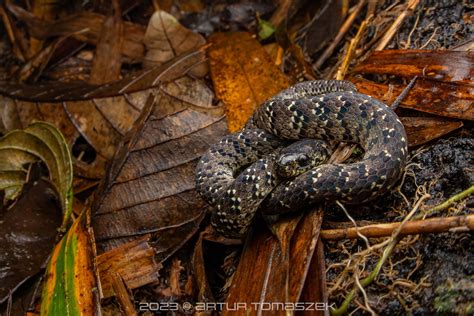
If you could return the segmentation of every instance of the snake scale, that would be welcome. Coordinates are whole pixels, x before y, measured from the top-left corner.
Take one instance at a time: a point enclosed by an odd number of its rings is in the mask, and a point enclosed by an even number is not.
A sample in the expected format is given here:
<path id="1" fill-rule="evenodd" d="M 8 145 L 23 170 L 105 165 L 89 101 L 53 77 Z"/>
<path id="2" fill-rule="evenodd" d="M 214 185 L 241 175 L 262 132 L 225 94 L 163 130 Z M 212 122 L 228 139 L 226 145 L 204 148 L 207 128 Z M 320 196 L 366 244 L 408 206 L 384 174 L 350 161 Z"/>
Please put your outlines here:
<path id="1" fill-rule="evenodd" d="M 379 196 L 394 186 L 403 171 L 407 157 L 407 143 L 405 130 L 397 115 L 385 104 L 367 95 L 358 93 L 354 85 L 348 81 L 316 80 L 299 83 L 279 93 L 259 106 L 242 131 L 225 136 L 220 142 L 211 146 L 198 163 L 196 174 L 196 189 L 215 209 L 210 222 L 218 232 L 229 237 L 242 237 L 247 231 L 257 211 L 261 210 L 267 214 L 279 214 L 300 209 L 321 200 L 342 201 L 352 204 L 362 203 Z M 361 161 L 348 164 L 331 164 L 325 163 L 335 145 L 341 142 L 360 144 L 365 152 Z M 301 167 L 304 172 L 292 178 L 278 171 L 284 165 Z"/>

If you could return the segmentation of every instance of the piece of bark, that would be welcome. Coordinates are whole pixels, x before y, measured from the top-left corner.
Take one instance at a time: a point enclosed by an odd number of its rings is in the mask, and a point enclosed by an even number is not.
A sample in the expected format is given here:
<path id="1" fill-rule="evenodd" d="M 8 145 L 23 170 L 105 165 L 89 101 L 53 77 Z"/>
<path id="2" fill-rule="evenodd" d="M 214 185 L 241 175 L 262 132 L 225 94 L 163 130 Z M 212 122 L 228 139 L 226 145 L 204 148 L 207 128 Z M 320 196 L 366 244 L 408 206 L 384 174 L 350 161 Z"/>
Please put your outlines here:
<path id="1" fill-rule="evenodd" d="M 159 280 L 159 271 L 162 266 L 154 260 L 155 251 L 148 242 L 150 236 L 148 236 L 138 239 L 109 251 L 102 254 L 97 257 L 97 266 L 104 298 L 115 295 L 114 284 L 115 275 L 118 274 L 129 289 L 134 289 L 139 287 Z"/>

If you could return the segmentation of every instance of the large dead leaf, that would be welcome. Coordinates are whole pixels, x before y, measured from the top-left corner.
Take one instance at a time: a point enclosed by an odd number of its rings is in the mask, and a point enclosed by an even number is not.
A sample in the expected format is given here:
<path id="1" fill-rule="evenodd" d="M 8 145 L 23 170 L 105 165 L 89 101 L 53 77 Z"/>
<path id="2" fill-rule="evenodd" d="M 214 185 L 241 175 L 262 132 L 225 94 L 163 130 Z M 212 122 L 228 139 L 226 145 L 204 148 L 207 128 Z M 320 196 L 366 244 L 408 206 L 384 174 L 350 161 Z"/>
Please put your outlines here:
<path id="1" fill-rule="evenodd" d="M 384 50 L 382 51 L 376 51 L 365 61 L 359 64 L 354 68 L 354 72 L 380 74 L 387 74 L 410 78 L 417 76 L 426 79 L 463 84 L 473 85 L 472 79 L 474 78 L 474 52 L 446 50 L 441 51 L 425 50 Z"/>
<path id="2" fill-rule="evenodd" d="M 408 142 L 409 146 L 417 146 L 428 142 L 455 130 L 463 126 L 463 121 L 450 120 L 437 117 L 400 117 L 401 120 L 406 130 L 407 134 Z"/>
<path id="3" fill-rule="evenodd" d="M 52 185 L 45 180 L 32 181 L 25 186 L 24 193 L 10 209 L 0 211 L 0 265 L 1 269 L 0 278 L 0 304 L 7 300 L 9 293 L 14 293 L 21 284 L 39 272 L 44 265 L 54 246 L 58 228 L 60 227 L 62 219 L 60 206 L 56 203 L 56 197 Z"/>
<path id="4" fill-rule="evenodd" d="M 225 104 L 230 131 L 234 132 L 242 127 L 258 105 L 267 99 L 288 86 L 287 79 L 275 65 L 262 46 L 248 33 L 215 33 L 209 39 L 211 46 L 209 52 L 211 74 L 216 94 Z"/>
<path id="5" fill-rule="evenodd" d="M 240 302 L 244 302 L 253 309 L 248 311 L 248 315 L 259 315 L 269 302 L 283 302 L 294 303 L 299 302 L 306 283 L 311 283 L 313 288 L 322 288 L 315 284 L 316 280 L 307 280 L 308 271 L 316 248 L 322 220 L 322 213 L 311 212 L 300 221 L 296 221 L 283 229 L 280 241 L 272 235 L 269 231 L 258 228 L 250 236 L 243 251 L 242 256 L 226 301 L 231 306 L 235 306 Z M 222 315 L 232 315 L 230 311 L 225 311 Z M 254 302 L 262 305 L 253 305 Z"/>
<path id="6" fill-rule="evenodd" d="M 210 144 L 217 142 L 227 131 L 225 120 L 222 115 L 218 117 L 207 115 L 204 107 L 191 109 L 186 102 L 181 101 L 186 97 L 158 94 L 155 108 L 155 97 L 150 97 L 147 107 L 138 121 L 130 139 L 117 152 L 94 207 L 94 229 L 99 251 L 105 251 L 149 233 L 155 237 L 151 243 L 157 251 L 158 257 L 162 260 L 166 259 L 196 232 L 206 210 L 206 204 L 194 190 L 194 172 L 198 160 L 208 148 Z M 169 85 L 168 94 L 173 89 Z M 204 96 L 210 92 L 203 91 Z M 211 106 L 212 98 L 207 105 Z"/>
<path id="7" fill-rule="evenodd" d="M 203 36 L 184 27 L 170 14 L 164 11 L 160 10 L 154 13 L 149 22 L 144 39 L 144 43 L 147 48 L 145 59 L 145 66 L 149 66 L 158 65 L 184 53 L 202 46 L 206 43 Z M 204 76 L 207 72 L 207 65 L 203 64 L 198 67 L 194 68 L 192 74 L 199 77 Z"/>
<path id="8" fill-rule="evenodd" d="M 75 150 L 74 146 L 83 143 L 89 144 L 97 154 L 92 161 L 76 160 L 77 171 L 79 175 L 98 179 L 104 173 L 106 161 L 112 157 L 117 146 L 138 116 L 149 94 L 157 94 L 159 84 L 170 82 L 182 76 L 191 68 L 202 61 L 203 55 L 201 51 L 196 51 L 180 56 L 161 66 L 146 70 L 131 77 L 118 81 L 98 86 L 81 83 L 55 83 L 37 84 L 33 86 L 16 84 L 4 82 L 0 83 L 0 127 L 2 132 L 15 128 L 21 128 L 28 125 L 32 120 L 42 120 L 50 122 L 60 129 L 64 135 L 71 149 Z"/>
<path id="9" fill-rule="evenodd" d="M 461 119 L 474 120 L 474 87 L 469 85 L 454 83 L 448 83 L 431 80 L 424 80 L 419 78 L 409 93 L 403 100 L 400 106 L 432 114 Z M 376 83 L 368 80 L 353 77 L 349 79 L 355 83 L 359 91 L 384 101 L 384 103 L 391 104 L 403 90 L 405 86 L 396 85 L 392 85 L 392 90 L 388 85 Z"/>

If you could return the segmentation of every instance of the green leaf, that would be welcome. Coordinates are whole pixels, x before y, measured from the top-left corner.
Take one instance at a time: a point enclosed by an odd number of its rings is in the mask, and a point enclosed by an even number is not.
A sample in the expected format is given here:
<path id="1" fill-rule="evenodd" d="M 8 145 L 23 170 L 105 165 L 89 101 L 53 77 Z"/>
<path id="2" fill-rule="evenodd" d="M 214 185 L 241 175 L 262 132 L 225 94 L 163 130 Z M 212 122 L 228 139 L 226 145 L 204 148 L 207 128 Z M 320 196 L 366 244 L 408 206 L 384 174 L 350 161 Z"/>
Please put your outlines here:
<path id="1" fill-rule="evenodd" d="M 63 218 L 62 229 L 65 229 L 72 212 L 72 188 L 73 172 L 71 156 L 65 140 L 63 136 L 53 125 L 43 122 L 35 122 L 23 130 L 16 130 L 9 133 L 0 139 L 0 190 L 5 190 L 5 198 L 9 200 L 16 198 L 26 180 L 26 166 L 31 163 L 37 161 L 42 161 L 47 166 L 51 180 L 55 186 L 60 198 L 63 212 Z"/>
<path id="2" fill-rule="evenodd" d="M 260 39 L 263 40 L 267 39 L 275 33 L 275 29 L 272 25 L 272 24 L 265 20 L 259 18 L 261 17 L 257 16 L 258 23 L 258 27 L 259 31 L 258 34 Z"/>
<path id="3" fill-rule="evenodd" d="M 81 216 L 77 218 L 71 226 L 68 232 L 56 246 L 52 254 L 46 270 L 41 303 L 41 310 L 40 315 L 44 316 L 69 315 L 93 315 L 97 314 L 97 308 L 96 304 L 98 292 L 96 280 L 93 267 L 93 254 L 91 238 L 88 232 L 88 225 L 90 214 L 90 210 L 82 212 Z"/>
<path id="4" fill-rule="evenodd" d="M 0 170 L 0 190 L 5 190 L 5 200 L 14 200 L 18 195 L 20 193 L 26 177 L 26 172 L 22 170 Z"/>

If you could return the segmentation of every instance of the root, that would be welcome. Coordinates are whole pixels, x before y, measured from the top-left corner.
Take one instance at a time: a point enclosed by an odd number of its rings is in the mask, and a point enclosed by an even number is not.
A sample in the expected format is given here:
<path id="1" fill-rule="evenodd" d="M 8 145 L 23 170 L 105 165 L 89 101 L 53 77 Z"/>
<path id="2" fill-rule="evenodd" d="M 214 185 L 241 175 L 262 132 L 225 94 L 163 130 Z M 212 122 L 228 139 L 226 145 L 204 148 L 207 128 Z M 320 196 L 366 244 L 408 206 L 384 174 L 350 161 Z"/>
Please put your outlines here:
<path id="1" fill-rule="evenodd" d="M 419 199 L 412 210 L 405 218 L 401 225 L 394 232 L 391 238 L 386 241 L 388 243 L 375 267 L 369 275 L 365 278 L 360 281 L 360 284 L 362 288 L 366 287 L 372 283 L 376 278 L 379 274 L 382 268 L 385 263 L 390 257 L 395 247 L 401 239 L 400 233 L 405 223 L 411 219 L 419 208 L 423 201 L 430 197 L 426 194 Z M 357 285 L 353 285 L 352 289 L 346 296 L 343 302 L 340 307 L 331 311 L 331 315 L 341 315 L 347 313 L 348 308 L 350 304 L 356 295 L 359 289 Z M 372 247 L 366 250 L 374 250 L 376 247 Z M 357 281 L 353 283 L 357 284 Z"/>

